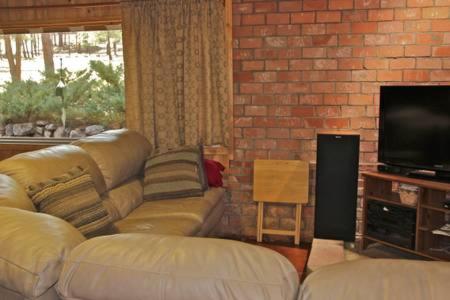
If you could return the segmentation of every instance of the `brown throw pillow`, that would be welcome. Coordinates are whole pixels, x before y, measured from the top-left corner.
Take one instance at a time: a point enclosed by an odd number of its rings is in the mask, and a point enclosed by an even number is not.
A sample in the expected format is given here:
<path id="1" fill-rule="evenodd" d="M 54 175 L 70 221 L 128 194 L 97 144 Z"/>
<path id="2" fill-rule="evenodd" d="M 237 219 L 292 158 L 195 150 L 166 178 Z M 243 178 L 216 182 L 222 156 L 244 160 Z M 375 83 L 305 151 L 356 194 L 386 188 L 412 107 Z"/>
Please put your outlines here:
<path id="1" fill-rule="evenodd" d="M 80 167 L 75 167 L 59 177 L 54 178 L 47 181 L 32 185 L 27 188 L 27 192 L 35 205 L 38 211 L 58 217 L 65 220 L 74 226 L 84 235 L 88 238 L 108 233 L 110 231 L 112 223 L 108 213 L 101 201 L 100 197 L 95 188 L 91 175 Z"/>
<path id="2" fill-rule="evenodd" d="M 207 180 L 203 168 L 201 147 L 197 146 L 184 146 L 164 153 L 153 155 L 148 158 L 145 167 L 144 190 L 144 200 L 154 200 L 189 197 L 203 196 L 204 191 L 207 187 Z"/>

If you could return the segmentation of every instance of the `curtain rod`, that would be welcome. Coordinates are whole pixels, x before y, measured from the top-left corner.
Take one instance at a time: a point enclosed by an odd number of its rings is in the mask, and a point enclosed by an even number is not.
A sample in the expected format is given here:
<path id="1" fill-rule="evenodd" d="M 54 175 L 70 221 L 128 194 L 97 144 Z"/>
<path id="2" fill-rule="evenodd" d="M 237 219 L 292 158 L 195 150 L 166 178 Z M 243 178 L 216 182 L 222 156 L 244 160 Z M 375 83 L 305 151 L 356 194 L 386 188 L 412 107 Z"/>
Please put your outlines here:
<path id="1" fill-rule="evenodd" d="M 73 4 L 45 5 L 15 6 L 10 7 L 6 6 L 0 6 L 0 9 L 11 10 L 16 10 L 37 9 L 42 9 L 63 8 L 79 8 L 100 7 L 108 7 L 120 5 L 120 1 L 109 1 L 111 2 L 97 3 L 87 3 Z"/>

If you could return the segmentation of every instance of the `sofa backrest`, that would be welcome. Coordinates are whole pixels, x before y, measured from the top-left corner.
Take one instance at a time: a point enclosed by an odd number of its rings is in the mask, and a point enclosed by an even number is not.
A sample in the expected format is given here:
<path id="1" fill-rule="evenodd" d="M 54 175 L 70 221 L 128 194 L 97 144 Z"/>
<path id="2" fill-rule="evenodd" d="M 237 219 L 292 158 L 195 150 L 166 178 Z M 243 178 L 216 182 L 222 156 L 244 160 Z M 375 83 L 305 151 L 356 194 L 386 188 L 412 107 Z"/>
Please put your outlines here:
<path id="1" fill-rule="evenodd" d="M 28 196 L 26 192 L 24 187 L 19 184 L 12 178 L 4 174 L 0 174 L 0 207 L 10 207 L 17 208 L 30 211 L 36 211 L 36 210 L 31 200 Z"/>
<path id="2" fill-rule="evenodd" d="M 78 140 L 72 144 L 82 148 L 90 155 L 97 164 L 104 178 L 106 185 L 108 191 L 143 172 L 145 161 L 151 151 L 151 145 L 144 136 L 134 131 L 125 129 L 107 131 L 97 135 Z"/>
<path id="3" fill-rule="evenodd" d="M 24 188 L 28 187 L 29 185 L 39 183 L 61 175 L 73 168 L 79 166 L 88 170 L 93 179 L 97 191 L 100 195 L 105 192 L 106 188 L 104 179 L 96 163 L 86 151 L 79 147 L 72 145 L 60 145 L 34 151 L 19 154 L 0 162 L 0 173 L 6 174 L 14 179 Z"/>

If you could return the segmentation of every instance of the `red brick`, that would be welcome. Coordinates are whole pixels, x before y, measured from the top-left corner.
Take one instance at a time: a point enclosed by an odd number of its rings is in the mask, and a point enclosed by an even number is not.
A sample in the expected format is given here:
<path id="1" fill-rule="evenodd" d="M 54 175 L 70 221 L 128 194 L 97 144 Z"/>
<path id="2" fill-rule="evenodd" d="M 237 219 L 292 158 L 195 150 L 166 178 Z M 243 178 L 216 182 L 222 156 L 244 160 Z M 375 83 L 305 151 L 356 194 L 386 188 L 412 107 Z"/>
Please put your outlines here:
<path id="1" fill-rule="evenodd" d="M 370 8 L 379 8 L 380 6 L 380 0 L 355 0 L 355 8 L 359 9 Z"/>
<path id="2" fill-rule="evenodd" d="M 278 6 L 279 8 L 277 9 L 281 12 L 285 12 L 300 11 L 302 10 L 302 2 L 300 1 L 280 1 Z"/>
<path id="3" fill-rule="evenodd" d="M 251 50 L 245 49 L 233 49 L 233 59 L 236 60 L 252 59 L 253 57 L 253 53 Z"/>
<path id="4" fill-rule="evenodd" d="M 433 70 L 435 71 L 431 71 L 430 80 L 433 81 L 450 81 L 450 70 Z"/>
<path id="5" fill-rule="evenodd" d="M 251 96 L 247 95 L 234 95 L 234 104 L 250 104 L 251 102 Z"/>
<path id="6" fill-rule="evenodd" d="M 241 84 L 240 85 L 240 92 L 243 94 L 259 94 L 263 92 L 263 88 L 262 84 L 258 83 L 243 83 Z"/>
<path id="7" fill-rule="evenodd" d="M 308 95 L 300 95 L 299 100 L 299 104 L 304 105 L 321 105 L 323 101 L 323 96 L 321 95 L 317 95 L 312 94 Z"/>
<path id="8" fill-rule="evenodd" d="M 381 57 L 400 57 L 404 55 L 404 47 L 402 46 L 381 46 L 377 48 L 377 55 Z M 411 46 L 409 46 L 405 48 L 409 48 Z"/>
<path id="9" fill-rule="evenodd" d="M 366 58 L 364 62 L 364 68 L 367 69 L 388 69 L 388 67 L 389 63 L 387 59 L 383 58 Z"/>
<path id="10" fill-rule="evenodd" d="M 291 116 L 291 109 L 293 109 L 289 106 L 270 106 L 269 109 L 268 113 L 270 116 L 281 117 L 287 117 Z"/>
<path id="11" fill-rule="evenodd" d="M 371 21 L 389 21 L 393 20 L 394 16 L 394 10 L 392 9 L 384 9 L 380 10 L 370 10 L 368 13 L 368 20 Z"/>
<path id="12" fill-rule="evenodd" d="M 303 0 L 303 10 L 306 11 L 327 10 L 327 0 Z"/>
<path id="13" fill-rule="evenodd" d="M 337 69 L 337 60 L 333 59 L 318 59 L 314 60 L 314 69 L 319 70 L 333 70 Z"/>
<path id="14" fill-rule="evenodd" d="M 405 21 L 404 28 L 405 32 L 423 32 L 430 31 L 431 29 L 431 21 L 429 20 L 417 20 L 415 21 Z"/>
<path id="15" fill-rule="evenodd" d="M 282 83 L 278 82 L 276 83 L 265 83 L 263 87 L 263 92 L 266 94 L 278 94 L 285 93 L 287 88 L 287 84 L 286 83 Z"/>
<path id="16" fill-rule="evenodd" d="M 386 71 L 380 70 L 382 71 L 377 71 L 377 80 L 380 81 L 402 81 L 402 71 Z"/>
<path id="17" fill-rule="evenodd" d="M 442 59 L 443 63 L 443 69 L 450 69 L 450 59 Z"/>
<path id="18" fill-rule="evenodd" d="M 255 82 L 273 82 L 277 81 L 277 73 L 275 72 L 255 72 L 256 73 L 253 73 Z"/>
<path id="19" fill-rule="evenodd" d="M 328 70 L 326 73 L 327 77 L 327 81 L 336 81 L 334 82 L 341 81 L 351 81 L 351 71 L 344 71 L 340 70 L 338 71 L 334 71 Z"/>
<path id="20" fill-rule="evenodd" d="M 430 56 L 431 54 L 431 48 L 430 46 L 414 45 L 410 45 L 406 47 L 405 48 L 405 56 L 411 56 L 415 57 L 422 56 Z"/>
<path id="21" fill-rule="evenodd" d="M 401 7 L 405 7 L 406 5 L 406 0 L 381 0 L 380 3 L 380 7 L 383 8 L 390 8 Z"/>
<path id="22" fill-rule="evenodd" d="M 376 144 L 375 142 L 367 142 L 363 141 L 365 142 L 361 142 L 360 147 L 360 151 L 363 152 L 373 152 L 377 151 Z M 352 126 L 357 126 L 360 124 L 353 123 L 353 119 L 352 121 Z M 355 129 L 357 128 L 353 127 L 351 128 Z M 361 124 L 364 125 L 366 124 Z"/>
<path id="23" fill-rule="evenodd" d="M 350 70 L 357 69 L 362 69 L 363 67 L 363 59 L 359 58 L 341 58 L 343 59 L 338 59 L 338 68 L 341 69 L 346 69 Z"/>
<path id="24" fill-rule="evenodd" d="M 278 50 L 276 49 L 258 49 L 254 50 L 254 55 L 255 59 L 273 59 L 278 57 Z"/>
<path id="25" fill-rule="evenodd" d="M 447 7 L 430 7 L 428 8 L 423 8 L 422 11 L 422 17 L 428 19 L 445 19 L 449 17 L 449 8 Z"/>
<path id="26" fill-rule="evenodd" d="M 298 59 L 300 60 L 293 60 L 289 61 L 289 69 L 294 70 L 308 70 L 312 69 L 312 60 Z"/>
<path id="27" fill-rule="evenodd" d="M 421 18 L 421 9 L 417 8 L 398 8 L 400 9 L 395 9 L 395 20 L 417 20 Z"/>
<path id="28" fill-rule="evenodd" d="M 390 62 L 390 69 L 396 70 L 397 69 L 402 70 L 407 69 L 411 69 L 415 67 L 415 59 L 413 58 L 398 58 L 394 59 L 391 59 Z"/>
<path id="29" fill-rule="evenodd" d="M 313 23 L 315 22 L 315 13 L 313 12 L 299 12 L 297 13 L 292 13 L 291 16 L 291 23 L 294 24 Z"/>
<path id="30" fill-rule="evenodd" d="M 288 83 L 287 90 L 287 92 L 292 93 L 305 93 L 310 92 L 310 86 L 308 83 L 298 82 L 294 82 L 292 83 Z"/>
<path id="31" fill-rule="evenodd" d="M 334 23 L 332 24 L 327 24 L 326 27 L 326 33 L 329 34 L 346 33 L 350 33 L 351 28 L 350 23 Z"/>
<path id="32" fill-rule="evenodd" d="M 339 35 L 339 45 L 350 46 L 359 46 L 363 44 L 363 35 L 345 34 L 343 35 Z"/>
<path id="33" fill-rule="evenodd" d="M 356 93 L 360 92 L 361 88 L 361 84 L 358 82 L 351 82 L 339 83 L 340 82 L 336 83 L 336 92 L 339 93 Z"/>
<path id="34" fill-rule="evenodd" d="M 314 129 L 292 129 L 290 134 L 291 138 L 296 139 L 312 139 L 315 137 L 315 133 Z"/>
<path id="35" fill-rule="evenodd" d="M 432 55 L 435 57 L 450 57 L 450 46 L 443 46 L 439 47 L 433 47 Z"/>
<path id="36" fill-rule="evenodd" d="M 267 115 L 267 107 L 265 106 L 245 106 L 245 115 L 248 116 L 263 116 Z"/>
<path id="37" fill-rule="evenodd" d="M 329 8 L 330 10 L 337 9 L 337 10 L 352 9 L 353 7 L 353 0 L 332 0 L 334 1 L 329 1 Z"/>
<path id="38" fill-rule="evenodd" d="M 334 93 L 335 91 L 335 84 L 330 82 L 315 82 L 311 84 L 311 88 L 313 93 Z"/>
<path id="39" fill-rule="evenodd" d="M 272 117 L 254 117 L 253 119 L 254 127 L 275 127 L 277 123 L 276 120 L 276 118 Z"/>
<path id="40" fill-rule="evenodd" d="M 266 64 L 266 70 L 288 70 L 288 61 L 286 60 L 267 60 L 265 66 Z"/>
<path id="41" fill-rule="evenodd" d="M 326 119 L 325 120 L 325 127 L 329 128 L 338 129 L 345 128 L 349 128 L 350 120 L 349 118 L 328 118 Z"/>
<path id="42" fill-rule="evenodd" d="M 281 140 L 277 141 L 277 145 L 279 149 L 296 150 L 300 149 L 300 141 L 298 140 L 293 140 L 290 139 L 286 140 Z"/>
<path id="43" fill-rule="evenodd" d="M 435 58 L 417 58 L 417 69 L 441 69 L 442 67 L 442 63 L 441 59 Z"/>
<path id="44" fill-rule="evenodd" d="M 300 35 L 301 29 L 299 25 L 278 25 L 277 28 L 277 35 L 282 35 L 280 36 L 289 35 Z"/>
<path id="45" fill-rule="evenodd" d="M 268 105 L 273 104 L 273 96 L 271 95 L 256 95 L 251 97 L 251 103 L 255 105 Z"/>
<path id="46" fill-rule="evenodd" d="M 305 124 L 307 128 L 323 128 L 324 124 L 324 122 L 323 118 L 306 118 L 305 120 Z"/>
<path id="47" fill-rule="evenodd" d="M 386 45 L 390 44 L 390 36 L 386 34 L 366 34 L 364 37 L 364 41 L 365 45 L 373 46 L 374 45 Z"/>
<path id="48" fill-rule="evenodd" d="M 302 73 L 297 71 L 287 71 L 283 72 L 278 72 L 278 80 L 281 81 L 301 81 L 302 79 Z"/>
<path id="49" fill-rule="evenodd" d="M 447 20 L 435 20 L 431 21 L 431 30 L 433 31 L 437 31 L 448 32 L 450 29 L 450 19 L 445 19 Z"/>
<path id="50" fill-rule="evenodd" d="M 312 36 L 312 42 L 313 46 L 336 46 L 337 44 L 337 36 L 335 35 L 314 35 L 316 36 Z"/>
<path id="51" fill-rule="evenodd" d="M 266 134 L 266 130 L 263 128 L 244 128 L 243 131 L 243 137 L 246 138 L 264 138 Z"/>
<path id="52" fill-rule="evenodd" d="M 403 32 L 403 22 L 399 21 L 391 21 L 389 22 L 379 22 L 378 25 L 378 31 L 384 33 L 399 32 Z"/>
<path id="53" fill-rule="evenodd" d="M 245 25 L 254 25 L 265 24 L 265 15 L 261 14 L 253 14 L 251 15 L 243 15 L 242 18 L 242 24 Z"/>
<path id="54" fill-rule="evenodd" d="M 232 4 L 233 14 L 245 14 L 252 13 L 253 11 L 253 4 L 251 3 L 239 3 L 237 4 Z"/>
<path id="55" fill-rule="evenodd" d="M 302 34 L 308 35 L 312 35 L 325 34 L 326 32 L 326 25 L 324 24 L 305 24 L 303 25 L 302 26 Z"/>
<path id="56" fill-rule="evenodd" d="M 278 127 L 287 128 L 285 127 L 292 128 L 299 128 L 304 127 L 303 120 L 303 119 L 296 117 L 285 117 L 281 118 L 277 118 L 277 125 Z"/>
<path id="57" fill-rule="evenodd" d="M 366 115 L 366 111 L 365 106 L 342 106 L 341 109 L 343 118 L 344 117 L 359 117 L 364 116 Z"/>
<path id="58" fill-rule="evenodd" d="M 266 159 L 268 158 L 268 154 L 266 150 L 246 150 L 245 153 L 245 159 L 249 160 L 262 159 Z M 242 217 L 241 218 L 242 220 Z"/>
<path id="59" fill-rule="evenodd" d="M 338 58 L 351 57 L 352 55 L 352 48 L 348 47 L 340 47 L 330 48 L 331 47 L 327 48 L 327 57 L 332 58 Z"/>
<path id="60" fill-rule="evenodd" d="M 443 33 L 417 33 L 416 36 L 416 42 L 417 44 L 436 45 L 440 45 L 443 43 L 443 39 L 444 37 Z"/>
<path id="61" fill-rule="evenodd" d="M 236 148 L 241 149 L 253 149 L 253 140 L 245 139 L 235 139 L 235 144 Z"/>
<path id="62" fill-rule="evenodd" d="M 351 26 L 352 33 L 376 33 L 377 31 L 377 22 L 359 22 L 357 23 L 352 23 Z"/>
<path id="63" fill-rule="evenodd" d="M 398 33 L 396 34 L 391 34 L 391 39 L 390 37 L 391 44 L 398 44 L 403 45 L 414 44 L 415 42 L 415 34 L 409 33 Z"/>
<path id="64" fill-rule="evenodd" d="M 269 24 L 289 24 L 290 22 L 290 14 L 288 13 L 272 13 L 266 15 L 266 23 Z"/>
<path id="65" fill-rule="evenodd" d="M 435 0 L 435 6 L 450 6 L 450 0 Z"/>
<path id="66" fill-rule="evenodd" d="M 376 82 L 363 82 L 361 86 L 361 92 L 364 93 L 370 93 L 374 94 L 379 93 L 379 84 Z"/>
<path id="67" fill-rule="evenodd" d="M 242 38 L 239 40 L 239 44 L 240 48 L 258 48 L 262 47 L 263 43 L 263 40 L 260 38 Z"/>
<path id="68" fill-rule="evenodd" d="M 331 23 L 340 22 L 341 20 L 341 12 L 339 11 L 319 11 L 321 12 L 317 12 L 317 23 Z"/>
<path id="69" fill-rule="evenodd" d="M 430 75 L 429 71 L 419 70 L 407 70 L 403 71 L 403 80 L 405 81 L 420 82 L 429 81 L 430 79 Z"/>
<path id="70" fill-rule="evenodd" d="M 357 47 L 353 48 L 353 57 L 365 57 L 376 56 L 377 54 L 377 48 L 373 47 Z"/>
<path id="71" fill-rule="evenodd" d="M 233 72 L 233 77 L 237 83 L 238 82 L 242 83 L 245 82 L 252 82 L 254 78 L 253 77 L 253 73 L 251 72 L 235 72 L 234 74 Z"/>
<path id="72" fill-rule="evenodd" d="M 298 96 L 296 95 L 279 95 L 275 96 L 275 104 L 282 105 L 294 105 L 298 104 Z"/>
<path id="73" fill-rule="evenodd" d="M 316 113 L 318 117 L 339 117 L 341 113 L 340 111 L 340 107 L 335 105 L 333 106 L 318 106 L 316 109 Z"/>
<path id="74" fill-rule="evenodd" d="M 343 11 L 342 14 L 342 22 L 364 22 L 368 20 L 368 14 L 366 10 L 350 10 L 346 11 Z"/>
<path id="75" fill-rule="evenodd" d="M 348 102 L 348 95 L 346 94 L 328 94 L 324 96 L 324 104 L 329 105 L 338 105 L 347 104 Z"/>
<path id="76" fill-rule="evenodd" d="M 303 51 L 303 56 L 306 58 L 315 58 L 324 57 L 326 56 L 326 52 L 324 48 L 304 48 Z"/>
<path id="77" fill-rule="evenodd" d="M 268 128 L 267 131 L 267 137 L 270 138 L 282 139 L 283 138 L 289 138 L 289 129 L 287 128 Z"/>
<path id="78" fill-rule="evenodd" d="M 260 140 L 255 140 L 255 149 L 265 149 L 267 150 L 272 149 L 276 149 L 277 145 L 276 140 L 270 139 L 258 139 Z"/>
<path id="79" fill-rule="evenodd" d="M 352 80 L 355 81 L 375 81 L 376 79 L 376 71 L 368 70 L 355 70 L 357 71 L 352 71 Z"/>
<path id="80" fill-rule="evenodd" d="M 278 57 L 281 59 L 290 59 L 301 58 L 302 56 L 302 49 L 298 48 L 283 48 L 285 49 L 280 49 L 278 53 Z"/>
<path id="81" fill-rule="evenodd" d="M 264 39 L 264 43 L 266 47 L 281 48 L 283 48 L 287 46 L 287 38 L 285 37 L 267 37 L 265 38 Z"/>
<path id="82" fill-rule="evenodd" d="M 304 71 L 303 74 L 303 81 L 307 82 L 316 81 L 326 81 L 326 71 Z"/>
<path id="83" fill-rule="evenodd" d="M 237 118 L 234 118 L 234 126 L 237 127 L 252 127 L 253 125 L 253 118 L 249 117 L 241 117 Z"/>
<path id="84" fill-rule="evenodd" d="M 272 25 L 259 25 L 257 26 L 253 26 L 253 31 L 255 36 L 262 36 L 260 37 L 267 36 L 272 36 L 276 35 L 276 26 Z"/>
<path id="85" fill-rule="evenodd" d="M 274 1 L 270 2 L 256 2 L 254 3 L 254 7 L 255 13 L 262 13 L 275 12 L 277 9 L 277 3 Z"/>
<path id="86" fill-rule="evenodd" d="M 349 104 L 352 105 L 369 105 L 373 104 L 373 95 L 357 94 L 350 94 L 349 97 Z"/>
<path id="87" fill-rule="evenodd" d="M 407 6 L 410 7 L 426 7 L 433 6 L 433 0 L 407 0 Z"/>
<path id="88" fill-rule="evenodd" d="M 296 37 L 288 37 L 288 47 L 303 47 L 312 46 L 312 37 L 310 36 L 298 36 Z"/>
<path id="89" fill-rule="evenodd" d="M 296 107 L 292 108 L 291 115 L 297 117 L 310 117 L 314 116 L 314 107 L 310 106 L 298 106 L 300 107 Z"/>
<path id="90" fill-rule="evenodd" d="M 253 34 L 253 27 L 251 26 L 242 26 L 238 27 L 234 27 L 232 32 L 233 36 L 233 38 L 240 37 L 252 36 Z"/>
<path id="91" fill-rule="evenodd" d="M 352 118 L 351 121 L 351 128 L 354 129 L 375 129 L 376 127 L 376 119 L 374 118 L 362 117 L 358 117 L 356 118 Z"/>
<path id="92" fill-rule="evenodd" d="M 264 70 L 264 62 L 262 61 L 243 61 L 242 64 L 242 70 L 246 71 L 257 70 Z"/>

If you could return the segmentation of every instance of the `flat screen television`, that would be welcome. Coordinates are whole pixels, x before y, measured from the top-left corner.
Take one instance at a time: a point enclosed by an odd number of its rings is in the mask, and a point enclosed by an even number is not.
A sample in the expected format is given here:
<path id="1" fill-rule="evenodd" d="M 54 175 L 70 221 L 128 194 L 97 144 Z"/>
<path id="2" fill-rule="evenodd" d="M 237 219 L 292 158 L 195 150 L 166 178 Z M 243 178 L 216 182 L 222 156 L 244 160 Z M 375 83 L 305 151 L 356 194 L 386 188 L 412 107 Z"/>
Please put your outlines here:
<path id="1" fill-rule="evenodd" d="M 450 173 L 450 86 L 380 86 L 380 108 L 378 161 L 389 166 L 395 166 L 408 169 L 435 171 L 446 178 Z"/>

